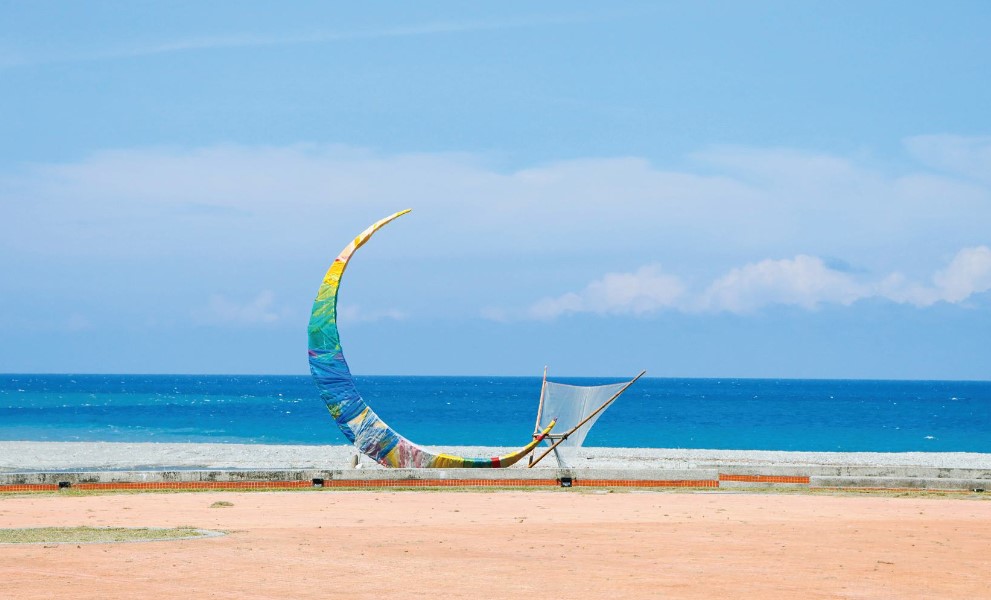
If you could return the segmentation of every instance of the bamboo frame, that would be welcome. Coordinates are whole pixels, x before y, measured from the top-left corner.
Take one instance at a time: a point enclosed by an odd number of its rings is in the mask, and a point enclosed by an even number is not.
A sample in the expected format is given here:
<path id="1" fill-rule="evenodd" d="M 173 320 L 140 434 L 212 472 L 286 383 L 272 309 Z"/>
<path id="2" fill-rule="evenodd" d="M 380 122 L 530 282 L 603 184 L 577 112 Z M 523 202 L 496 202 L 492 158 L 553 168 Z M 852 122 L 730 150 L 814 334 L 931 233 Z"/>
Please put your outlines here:
<path id="1" fill-rule="evenodd" d="M 646 373 L 644 369 L 634 378 L 625 385 L 615 394 L 598 408 L 567 432 L 561 435 L 560 439 L 551 446 L 542 454 L 537 459 L 533 460 L 529 463 L 528 468 L 532 468 L 564 441 L 573 433 L 604 409 L 615 400 L 623 393 L 634 383 Z M 542 392 L 542 401 L 543 399 L 543 390 Z"/>

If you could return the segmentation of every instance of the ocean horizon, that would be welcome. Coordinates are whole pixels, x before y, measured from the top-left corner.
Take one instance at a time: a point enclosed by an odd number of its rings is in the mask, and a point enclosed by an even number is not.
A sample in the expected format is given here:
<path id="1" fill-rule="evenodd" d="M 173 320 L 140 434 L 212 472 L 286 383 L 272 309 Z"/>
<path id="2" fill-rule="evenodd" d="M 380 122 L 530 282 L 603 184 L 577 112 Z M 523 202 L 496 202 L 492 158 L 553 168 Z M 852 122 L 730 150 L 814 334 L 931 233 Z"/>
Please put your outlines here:
<path id="1" fill-rule="evenodd" d="M 587 437 L 585 446 L 751 450 L 873 452 L 991 452 L 991 381 L 841 380 L 710 378 L 644 378 L 638 381 L 603 414 Z M 308 375 L 142 375 L 0 374 L 0 441 L 208 442 L 263 444 L 346 444 Z M 414 442 L 425 445 L 523 446 L 533 430 L 541 384 L 541 377 L 437 376 L 363 376 L 354 378 L 365 400 L 389 425 Z M 582 385 L 613 383 L 622 379 L 561 377 L 553 381 Z"/>

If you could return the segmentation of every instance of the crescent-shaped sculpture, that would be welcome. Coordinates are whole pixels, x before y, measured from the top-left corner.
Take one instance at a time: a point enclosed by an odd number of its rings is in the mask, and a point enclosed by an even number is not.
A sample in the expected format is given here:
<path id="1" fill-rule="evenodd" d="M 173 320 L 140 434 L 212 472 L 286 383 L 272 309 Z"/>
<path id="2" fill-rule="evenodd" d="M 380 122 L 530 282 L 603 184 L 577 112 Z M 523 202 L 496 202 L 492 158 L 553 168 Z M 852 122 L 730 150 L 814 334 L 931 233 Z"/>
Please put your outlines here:
<path id="1" fill-rule="evenodd" d="M 383 422 L 366 403 L 358 392 L 342 351 L 337 324 L 337 298 L 341 278 L 352 255 L 379 229 L 391 221 L 410 211 L 405 209 L 373 224 L 360 234 L 343 250 L 327 271 L 314 302 L 308 328 L 309 362 L 312 375 L 323 399 L 342 432 L 361 452 L 387 467 L 419 468 L 423 467 L 450 468 L 489 468 L 510 466 L 531 452 L 553 428 L 554 421 L 522 449 L 504 456 L 487 458 L 469 458 L 446 454 L 434 454 L 409 441 Z"/>

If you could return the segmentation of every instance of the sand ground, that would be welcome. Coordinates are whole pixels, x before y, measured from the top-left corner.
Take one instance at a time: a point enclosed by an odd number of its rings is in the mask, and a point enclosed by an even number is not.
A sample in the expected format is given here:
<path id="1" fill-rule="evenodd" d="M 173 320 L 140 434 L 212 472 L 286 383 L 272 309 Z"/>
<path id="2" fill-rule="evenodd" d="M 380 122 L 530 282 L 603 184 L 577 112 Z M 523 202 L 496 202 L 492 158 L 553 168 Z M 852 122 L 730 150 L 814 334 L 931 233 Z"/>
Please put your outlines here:
<path id="1" fill-rule="evenodd" d="M 991 501 L 959 498 L 785 495 L 726 493 L 617 492 L 564 490 L 529 492 L 347 492 L 323 490 L 298 492 L 0 496 L 0 527 L 69 526 L 191 526 L 229 531 L 225 537 L 170 542 L 0 546 L 0 578 L 3 598 L 166 598 L 181 595 L 190 598 L 444 598 L 503 599 L 534 595 L 575 598 L 988 598 L 991 590 Z M 217 501 L 231 502 L 231 508 L 210 508 Z"/>

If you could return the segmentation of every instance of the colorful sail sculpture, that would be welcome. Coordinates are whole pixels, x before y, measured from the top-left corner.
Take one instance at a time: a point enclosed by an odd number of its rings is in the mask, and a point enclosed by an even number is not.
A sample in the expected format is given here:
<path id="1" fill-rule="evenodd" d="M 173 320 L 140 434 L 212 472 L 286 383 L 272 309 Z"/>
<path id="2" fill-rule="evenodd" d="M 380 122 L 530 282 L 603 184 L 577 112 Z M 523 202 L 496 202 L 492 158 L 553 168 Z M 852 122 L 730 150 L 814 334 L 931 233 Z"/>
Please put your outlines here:
<path id="1" fill-rule="evenodd" d="M 362 398 L 358 391 L 343 354 L 337 323 L 337 300 L 341 278 L 353 254 L 379 229 L 391 221 L 409 212 L 405 209 L 375 223 L 360 234 L 344 249 L 328 269 L 313 305 L 308 328 L 309 361 L 311 372 L 322 398 L 345 437 L 363 453 L 384 466 L 406 468 L 489 468 L 508 467 L 529 454 L 555 426 L 552 420 L 529 444 L 517 451 L 500 457 L 475 458 L 430 452 L 403 437 L 381 420 Z"/>

